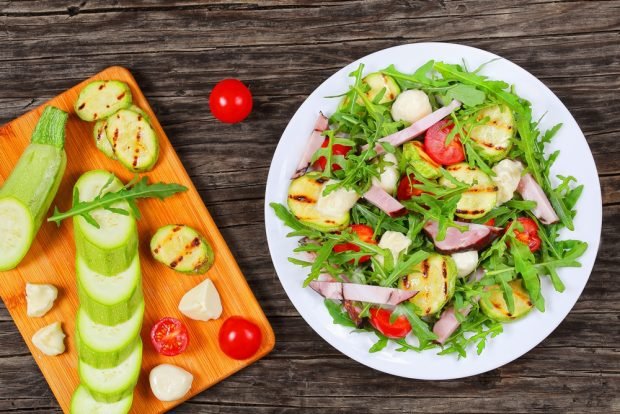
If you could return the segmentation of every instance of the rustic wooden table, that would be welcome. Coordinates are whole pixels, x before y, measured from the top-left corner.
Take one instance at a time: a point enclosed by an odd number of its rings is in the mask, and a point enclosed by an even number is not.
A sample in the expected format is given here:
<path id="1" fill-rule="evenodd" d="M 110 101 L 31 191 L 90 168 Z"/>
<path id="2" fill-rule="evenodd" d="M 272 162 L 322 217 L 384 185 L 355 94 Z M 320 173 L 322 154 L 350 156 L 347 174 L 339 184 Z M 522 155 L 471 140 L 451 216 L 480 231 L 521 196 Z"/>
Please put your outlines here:
<path id="1" fill-rule="evenodd" d="M 617 124 L 620 111 L 620 1 L 475 0 L 399 1 L 178 1 L 0 1 L 0 125 L 106 67 L 117 64 L 128 67 L 136 77 L 207 204 L 274 327 L 278 343 L 271 355 L 176 409 L 178 413 L 251 413 L 293 412 L 324 413 L 373 412 L 620 412 L 620 372 L 618 314 L 620 302 L 616 271 L 620 265 L 620 130 Z M 579 302 L 558 329 L 539 346 L 513 363 L 476 377 L 453 381 L 429 382 L 401 379 L 376 372 L 343 356 L 314 333 L 298 315 L 279 284 L 267 250 L 263 220 L 263 195 L 272 153 L 287 122 L 309 93 L 337 69 L 368 53 L 394 45 L 423 41 L 447 41 L 480 47 L 510 59 L 536 75 L 560 97 L 578 121 L 595 156 L 603 191 L 604 213 L 603 241 L 592 276 Z M 0 304 L 0 413 L 59 412 L 55 401 L 4 306 Z M 231 127 L 215 121 L 208 110 L 209 88 L 224 77 L 239 77 L 251 86 L 256 106 L 248 121 Z"/>

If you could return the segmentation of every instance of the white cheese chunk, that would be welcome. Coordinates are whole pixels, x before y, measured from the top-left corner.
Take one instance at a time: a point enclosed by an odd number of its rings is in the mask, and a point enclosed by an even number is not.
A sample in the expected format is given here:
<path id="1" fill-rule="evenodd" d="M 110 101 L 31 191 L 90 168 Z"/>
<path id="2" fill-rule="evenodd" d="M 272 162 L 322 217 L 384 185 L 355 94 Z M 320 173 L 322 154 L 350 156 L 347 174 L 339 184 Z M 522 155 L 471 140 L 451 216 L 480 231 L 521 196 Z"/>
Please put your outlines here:
<path id="1" fill-rule="evenodd" d="M 60 322 L 56 322 L 37 331 L 32 338 L 33 343 L 40 351 L 49 356 L 54 356 L 59 355 L 65 352 L 64 338 L 67 337 L 62 330 Z"/>
<path id="2" fill-rule="evenodd" d="M 355 191 L 346 189 L 341 187 L 333 191 L 326 195 L 323 194 L 324 189 L 328 186 L 339 182 L 335 180 L 328 180 L 324 185 L 321 191 L 321 194 L 316 204 L 316 209 L 319 213 L 328 217 L 334 217 L 339 218 L 350 210 L 358 200 L 359 196 Z"/>
<path id="3" fill-rule="evenodd" d="M 472 273 L 476 269 L 478 261 L 478 252 L 474 250 L 472 251 L 454 253 L 451 255 L 456 265 L 457 269 L 457 273 L 458 277 L 464 277 Z"/>
<path id="4" fill-rule="evenodd" d="M 391 109 L 392 118 L 396 121 L 405 121 L 411 123 L 413 123 L 432 113 L 432 108 L 428 96 L 422 90 L 407 90 L 398 95 Z"/>
<path id="5" fill-rule="evenodd" d="M 402 233 L 393 231 L 386 231 L 382 236 L 378 245 L 381 248 L 390 250 L 394 258 L 394 262 L 396 262 L 401 252 L 405 251 L 410 246 L 412 242 L 407 236 Z M 382 265 L 384 257 L 380 256 L 376 258 Z"/>
<path id="6" fill-rule="evenodd" d="M 222 312 L 222 306 L 220 297 L 217 289 L 210 279 L 206 279 L 184 295 L 179 304 L 179 310 L 188 317 L 195 320 L 206 321 L 219 318 Z"/>
<path id="7" fill-rule="evenodd" d="M 174 365 L 168 364 L 161 364 L 151 370 L 149 378 L 151 389 L 156 398 L 161 401 L 168 402 L 181 399 L 191 388 L 193 381 L 193 375 L 187 371 Z"/>
<path id="8" fill-rule="evenodd" d="M 50 284 L 34 284 L 26 283 L 27 316 L 32 317 L 42 317 L 51 309 L 58 295 L 58 291 L 56 287 Z"/>
<path id="9" fill-rule="evenodd" d="M 391 153 L 387 153 L 383 156 L 383 160 L 393 164 L 384 166 L 383 172 L 380 173 L 380 178 L 374 177 L 372 179 L 372 183 L 380 187 L 388 193 L 393 194 L 396 190 L 399 179 L 400 178 L 398 170 L 398 162 L 395 156 Z"/>
<path id="10" fill-rule="evenodd" d="M 493 172 L 497 175 L 493 179 L 498 188 L 497 199 L 496 205 L 498 206 L 512 199 L 519 183 L 523 171 L 523 167 L 521 163 L 517 161 L 513 161 L 505 158 L 492 168 Z"/>

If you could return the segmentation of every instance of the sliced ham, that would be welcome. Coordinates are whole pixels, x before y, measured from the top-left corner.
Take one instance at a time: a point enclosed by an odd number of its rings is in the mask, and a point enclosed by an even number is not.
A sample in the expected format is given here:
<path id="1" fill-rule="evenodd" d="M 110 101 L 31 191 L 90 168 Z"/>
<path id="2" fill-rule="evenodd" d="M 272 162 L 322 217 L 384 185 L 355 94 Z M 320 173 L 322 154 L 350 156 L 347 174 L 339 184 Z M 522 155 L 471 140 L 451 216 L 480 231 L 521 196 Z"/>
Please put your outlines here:
<path id="1" fill-rule="evenodd" d="M 313 281 L 308 285 L 317 292 L 326 298 L 336 300 L 357 301 L 383 305 L 396 305 L 414 296 L 418 292 L 406 290 L 359 284 L 321 281 Z"/>
<path id="2" fill-rule="evenodd" d="M 423 133 L 433 125 L 440 121 L 447 116 L 451 114 L 454 110 L 458 109 L 461 105 L 460 101 L 453 100 L 450 104 L 439 109 L 415 122 L 408 127 L 395 133 L 379 139 L 379 142 L 386 142 L 394 146 L 399 146 L 415 138 Z M 380 144 L 376 144 L 375 151 L 379 154 L 383 153 L 384 149 Z M 367 149 L 367 145 L 363 149 Z"/>
<path id="3" fill-rule="evenodd" d="M 455 314 L 455 310 L 453 306 L 449 306 L 442 314 L 439 320 L 433 325 L 433 332 L 437 337 L 436 342 L 443 344 L 458 328 L 460 324 Z M 484 275 L 484 269 L 478 268 L 472 275 L 469 282 L 475 282 L 480 280 Z M 471 305 L 468 305 L 460 310 L 461 315 L 467 316 L 471 309 Z"/>
<path id="4" fill-rule="evenodd" d="M 370 189 L 362 196 L 368 201 L 392 217 L 397 217 L 407 212 L 406 209 L 402 204 L 383 189 L 376 185 L 372 185 Z"/>
<path id="5" fill-rule="evenodd" d="M 444 240 L 439 241 L 436 239 L 439 231 L 439 223 L 433 220 L 429 220 L 424 227 L 425 232 L 432 238 L 436 248 L 440 252 L 446 254 L 451 254 L 457 252 L 471 250 L 480 250 L 487 246 L 500 235 L 503 230 L 502 228 L 471 223 L 455 222 L 455 224 L 462 226 L 466 226 L 468 230 L 462 231 L 454 227 L 448 227 L 446 233 Z"/>
<path id="6" fill-rule="evenodd" d="M 321 133 L 328 128 L 328 118 L 321 113 L 320 113 L 315 125 L 312 133 L 309 138 L 304 151 L 295 172 L 292 177 L 292 179 L 297 178 L 305 173 L 310 164 L 312 157 L 317 150 L 320 149 L 324 141 L 324 138 Z"/>
<path id="7" fill-rule="evenodd" d="M 533 201 L 537 203 L 536 207 L 531 212 L 544 224 L 551 224 L 560 220 L 543 190 L 530 173 L 528 173 L 521 177 L 517 190 L 524 200 Z"/>

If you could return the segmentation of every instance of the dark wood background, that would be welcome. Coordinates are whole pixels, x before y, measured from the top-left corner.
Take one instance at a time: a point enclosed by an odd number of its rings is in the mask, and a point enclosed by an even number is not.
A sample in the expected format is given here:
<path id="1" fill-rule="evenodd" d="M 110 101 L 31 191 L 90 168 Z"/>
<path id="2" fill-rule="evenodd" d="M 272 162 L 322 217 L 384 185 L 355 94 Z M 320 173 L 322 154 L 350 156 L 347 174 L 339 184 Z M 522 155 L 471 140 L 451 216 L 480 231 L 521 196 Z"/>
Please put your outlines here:
<path id="1" fill-rule="evenodd" d="M 0 1 L 0 124 L 8 121 L 106 67 L 117 64 L 128 67 L 136 77 L 239 262 L 274 327 L 278 342 L 272 354 L 178 408 L 175 413 L 210 413 L 487 412 L 620 412 L 619 316 L 620 219 L 620 1 L 475 0 L 399 1 L 152 1 Z M 429 382 L 402 379 L 376 372 L 343 356 L 314 333 L 298 315 L 279 284 L 267 250 L 263 220 L 263 197 L 270 160 L 281 134 L 291 116 L 309 93 L 337 69 L 368 53 L 391 46 L 420 41 L 447 41 L 479 47 L 506 57 L 530 71 L 552 89 L 568 107 L 585 133 L 598 166 L 604 201 L 603 239 L 596 266 L 584 293 L 570 315 L 550 337 L 520 359 L 494 371 L 464 380 Z M 0 308 L 0 413 L 59 412 L 56 403 L 3 304 Z M 256 106 L 248 121 L 230 127 L 215 121 L 208 110 L 208 95 L 212 86 L 224 77 L 238 77 L 251 86 Z"/>

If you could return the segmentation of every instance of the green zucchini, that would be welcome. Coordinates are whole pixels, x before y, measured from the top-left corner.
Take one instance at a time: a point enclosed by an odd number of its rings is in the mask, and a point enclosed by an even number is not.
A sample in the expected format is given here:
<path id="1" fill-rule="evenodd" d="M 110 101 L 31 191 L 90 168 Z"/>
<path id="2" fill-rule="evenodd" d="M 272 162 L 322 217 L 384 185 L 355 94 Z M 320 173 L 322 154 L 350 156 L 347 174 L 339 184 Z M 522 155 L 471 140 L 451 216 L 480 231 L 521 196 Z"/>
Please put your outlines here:
<path id="1" fill-rule="evenodd" d="M 147 119 L 143 115 L 128 109 L 124 109 L 117 112 L 107 120 L 106 127 L 106 135 L 119 162 L 132 172 L 143 172 L 148 171 L 153 168 L 157 161 L 159 153 L 159 142 L 155 131 Z"/>
<path id="2" fill-rule="evenodd" d="M 512 146 L 512 142 L 515 132 L 515 122 L 511 109 L 504 105 L 496 105 L 482 109 L 476 113 L 476 120 L 480 121 L 486 118 L 490 118 L 485 124 L 474 127 L 470 133 L 470 138 L 480 155 L 491 162 L 496 162 L 506 157 Z"/>
<path id="3" fill-rule="evenodd" d="M 423 177 L 429 179 L 435 179 L 441 176 L 441 166 L 432 160 L 424 150 L 421 142 L 417 141 L 405 143 L 403 147 L 403 155 L 407 161 L 413 168 L 415 171 Z"/>
<path id="4" fill-rule="evenodd" d="M 362 79 L 362 83 L 367 85 L 371 88 L 365 93 L 369 100 L 373 101 L 382 91 L 385 91 L 382 97 L 378 103 L 382 104 L 392 102 L 401 92 L 399 85 L 391 76 L 379 72 L 375 72 L 368 75 Z"/>
<path id="5" fill-rule="evenodd" d="M 151 119 L 149 115 L 141 108 L 134 104 L 133 104 L 128 108 L 127 109 L 132 111 L 140 115 L 144 118 L 150 123 L 151 121 Z"/>
<path id="6" fill-rule="evenodd" d="M 78 295 L 82 308 L 90 317 L 95 322 L 106 325 L 115 325 L 127 321 L 134 313 L 143 300 L 143 294 L 141 286 L 141 276 L 139 256 L 137 254 L 128 268 L 117 274 L 108 276 L 97 273 L 88 267 L 82 258 L 78 256 L 76 262 L 76 270 L 78 290 Z"/>
<path id="7" fill-rule="evenodd" d="M 0 271 L 13 269 L 19 264 L 28 251 L 57 192 L 66 167 L 67 158 L 64 150 L 65 130 L 68 114 L 55 107 L 47 106 L 42 114 L 35 128 L 29 145 L 22 154 L 17 164 L 0 190 Z"/>
<path id="8" fill-rule="evenodd" d="M 70 409 L 70 414 L 127 414 L 131 408 L 133 400 L 133 393 L 130 393 L 126 396 L 118 401 L 109 403 L 101 402 L 95 400 L 86 387 L 80 385 L 73 394 Z"/>
<path id="9" fill-rule="evenodd" d="M 526 315 L 533 307 L 529 294 L 523 287 L 521 279 L 516 279 L 507 283 L 511 287 L 514 306 L 513 313 L 509 312 L 508 307 L 505 301 L 503 290 L 499 285 L 491 285 L 484 289 L 489 293 L 488 297 L 483 297 L 480 301 L 480 307 L 483 313 L 492 319 L 502 322 L 509 322 L 520 318 Z"/>
<path id="10" fill-rule="evenodd" d="M 91 217 L 98 223 L 99 229 L 90 223 L 82 216 L 74 216 L 74 228 L 75 240 L 78 254 L 93 271 L 105 275 L 113 275 L 126 270 L 134 259 L 137 252 L 138 239 L 136 223 L 128 203 L 124 201 L 112 205 L 113 208 L 125 210 L 130 214 L 124 215 L 103 209 L 98 209 L 90 212 Z M 75 184 L 74 189 L 80 201 L 88 201 L 93 199 L 101 193 L 113 192 L 121 189 L 123 185 L 120 180 L 111 173 L 101 170 L 94 170 L 83 174 Z"/>
<path id="11" fill-rule="evenodd" d="M 151 252 L 154 258 L 172 269 L 182 273 L 193 274 L 203 274 L 207 272 L 212 265 L 214 260 L 214 256 L 213 249 L 205 238 L 193 228 L 185 225 L 167 225 L 157 230 L 151 240 L 150 246 Z"/>
<path id="12" fill-rule="evenodd" d="M 126 83 L 116 80 L 104 80 L 102 81 L 94 81 L 90 83 L 82 89 L 75 103 L 74 108 L 78 117 L 85 121 L 91 122 L 106 118 L 121 109 L 129 107 L 132 103 L 132 96 L 130 88 Z"/>
<path id="13" fill-rule="evenodd" d="M 95 142 L 97 148 L 107 157 L 113 160 L 116 160 L 116 156 L 108 139 L 106 133 L 106 120 L 99 120 L 95 125 L 93 131 L 93 135 Z"/>
<path id="14" fill-rule="evenodd" d="M 399 288 L 407 290 L 414 290 L 419 292 L 412 298 L 408 300 L 416 306 L 416 313 L 421 316 L 427 316 L 435 314 L 441 310 L 452 297 L 454 294 L 457 275 L 457 269 L 453 259 L 449 256 L 445 256 L 433 253 L 428 258 L 416 265 L 410 273 L 399 280 Z"/>
<path id="15" fill-rule="evenodd" d="M 288 191 L 288 205 L 290 210 L 298 220 L 310 227 L 323 231 L 335 231 L 344 229 L 349 224 L 350 218 L 350 214 L 349 210 L 345 211 L 337 215 L 326 215 L 317 209 L 317 203 L 324 189 L 327 182 L 326 178 L 322 177 L 320 173 L 308 173 L 292 181 Z"/>
<path id="16" fill-rule="evenodd" d="M 474 167 L 470 167 L 466 162 L 452 165 L 446 167 L 446 170 L 457 180 L 463 183 L 470 185 L 470 188 L 464 192 L 458 202 L 455 214 L 459 217 L 466 219 L 474 219 L 482 217 L 496 206 L 498 189 L 493 180 L 485 173 L 478 168 Z M 455 187 L 453 183 L 443 176 L 438 183 L 449 188 Z"/>

